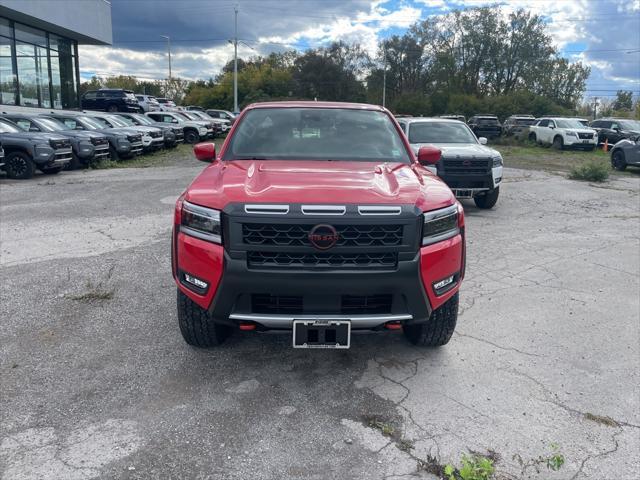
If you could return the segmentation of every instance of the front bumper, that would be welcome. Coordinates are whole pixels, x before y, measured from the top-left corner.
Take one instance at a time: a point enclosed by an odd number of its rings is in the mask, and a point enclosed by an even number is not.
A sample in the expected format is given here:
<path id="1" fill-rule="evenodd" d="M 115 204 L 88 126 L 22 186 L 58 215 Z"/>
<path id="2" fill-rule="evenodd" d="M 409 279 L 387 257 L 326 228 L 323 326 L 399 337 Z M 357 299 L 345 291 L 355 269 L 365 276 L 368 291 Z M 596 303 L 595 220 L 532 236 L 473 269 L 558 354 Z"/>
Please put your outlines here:
<path id="1" fill-rule="evenodd" d="M 455 237 L 419 249 L 412 258 L 399 261 L 395 269 L 390 270 L 296 269 L 256 269 L 249 266 L 246 255 L 236 255 L 235 259 L 222 246 L 192 237 L 180 231 L 178 226 L 173 235 L 172 258 L 174 278 L 180 290 L 203 308 L 207 309 L 215 322 L 235 326 L 242 321 L 255 322 L 262 329 L 292 329 L 294 320 L 313 318 L 350 320 L 352 329 L 376 329 L 391 321 L 400 321 L 407 324 L 426 322 L 434 309 L 439 307 L 457 292 L 464 273 L 464 229 Z M 277 298 L 297 299 L 301 308 L 295 312 L 278 310 L 266 311 L 256 306 L 255 297 L 272 299 Z M 376 298 L 390 298 L 388 310 L 353 309 L 345 308 L 345 299 Z M 441 295 L 436 295 L 432 284 L 452 275 L 456 276 L 456 285 Z M 184 279 L 185 272 L 208 283 L 207 289 L 196 291 Z"/>
<path id="2" fill-rule="evenodd" d="M 590 138 L 578 138 L 571 136 L 564 135 L 564 145 L 567 147 L 576 147 L 587 148 L 596 147 L 598 144 L 598 138 L 597 136 Z"/>

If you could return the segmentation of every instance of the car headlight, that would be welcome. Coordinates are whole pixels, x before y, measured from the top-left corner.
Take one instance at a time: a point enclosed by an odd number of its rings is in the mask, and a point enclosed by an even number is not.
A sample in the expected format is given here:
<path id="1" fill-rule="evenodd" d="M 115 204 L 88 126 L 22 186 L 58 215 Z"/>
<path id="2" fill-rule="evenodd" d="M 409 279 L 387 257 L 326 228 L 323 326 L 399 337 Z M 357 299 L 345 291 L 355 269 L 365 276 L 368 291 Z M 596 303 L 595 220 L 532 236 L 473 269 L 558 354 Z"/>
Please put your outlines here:
<path id="1" fill-rule="evenodd" d="M 577 137 L 577 133 L 572 131 L 568 131 L 564 133 L 568 136 Z"/>
<path id="2" fill-rule="evenodd" d="M 221 234 L 220 211 L 203 207 L 184 201 L 182 207 L 181 224 L 180 231 L 188 235 L 208 241 L 219 244 L 221 243 Z"/>
<path id="3" fill-rule="evenodd" d="M 503 166 L 503 160 L 501 156 L 499 155 L 494 157 L 493 158 L 493 167 L 498 167 Z"/>
<path id="4" fill-rule="evenodd" d="M 200 135 L 206 135 L 208 131 L 207 130 L 207 129 L 203 127 L 202 126 L 199 130 Z"/>
<path id="5" fill-rule="evenodd" d="M 455 203 L 454 205 L 441 209 L 424 213 L 423 239 L 422 246 L 429 245 L 454 237 L 459 234 L 458 213 L 458 207 Z"/>

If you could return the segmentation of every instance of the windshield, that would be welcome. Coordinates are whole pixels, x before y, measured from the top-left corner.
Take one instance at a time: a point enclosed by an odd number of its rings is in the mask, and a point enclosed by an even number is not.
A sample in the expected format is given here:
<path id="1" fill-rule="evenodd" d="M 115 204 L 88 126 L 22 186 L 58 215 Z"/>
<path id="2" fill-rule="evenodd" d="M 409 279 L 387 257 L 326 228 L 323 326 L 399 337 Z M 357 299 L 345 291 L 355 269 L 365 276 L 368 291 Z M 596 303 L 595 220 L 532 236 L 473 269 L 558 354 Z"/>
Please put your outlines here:
<path id="1" fill-rule="evenodd" d="M 623 129 L 630 130 L 640 131 L 640 121 L 632 120 L 620 120 L 618 122 Z"/>
<path id="2" fill-rule="evenodd" d="M 78 119 L 83 122 L 83 124 L 86 128 L 94 130 L 97 129 L 110 128 L 106 122 L 102 123 L 96 120 L 98 120 L 99 119 L 88 117 L 79 117 Z"/>
<path id="3" fill-rule="evenodd" d="M 479 118 L 478 120 L 478 124 L 483 125 L 498 125 L 499 122 L 498 122 L 497 118 Z"/>
<path id="4" fill-rule="evenodd" d="M 46 128 L 50 131 L 72 130 L 72 128 L 57 120 L 49 118 L 38 118 L 38 123 Z"/>
<path id="5" fill-rule="evenodd" d="M 466 125 L 461 123 L 447 122 L 416 122 L 410 124 L 409 133 L 408 137 L 411 144 L 423 143 L 453 143 L 460 144 L 477 143 L 476 138 Z"/>
<path id="6" fill-rule="evenodd" d="M 515 124 L 518 125 L 532 125 L 534 124 L 536 120 L 532 118 L 524 118 L 526 119 L 521 118 L 520 119 L 516 119 Z"/>
<path id="7" fill-rule="evenodd" d="M 557 119 L 556 121 L 555 119 L 556 125 L 557 127 L 562 128 L 576 128 L 580 129 L 584 128 L 584 126 L 579 120 L 575 119 Z"/>
<path id="8" fill-rule="evenodd" d="M 126 127 L 130 125 L 130 124 L 125 121 L 124 118 L 117 116 L 113 115 L 115 116 L 110 116 L 106 117 L 107 121 L 113 125 L 115 127 Z"/>
<path id="9" fill-rule="evenodd" d="M 189 116 L 184 112 L 173 112 L 176 116 L 185 120 L 191 121 L 195 119 Z M 197 120 L 199 120 L 198 118 Z"/>
<path id="10" fill-rule="evenodd" d="M 23 133 L 23 131 L 18 127 L 14 125 L 0 121 L 0 133 Z"/>
<path id="11" fill-rule="evenodd" d="M 140 124 L 145 125 L 152 125 L 156 122 L 153 122 L 150 118 L 143 115 L 132 115 Z"/>
<path id="12" fill-rule="evenodd" d="M 224 156 L 225 160 L 257 159 L 264 160 L 324 160 L 390 162 L 410 163 L 410 158 L 399 133 L 387 115 L 379 111 L 347 109 L 313 108 L 262 108 L 249 111 L 243 118 L 229 144 Z"/>
<path id="13" fill-rule="evenodd" d="M 136 125 L 134 121 L 131 119 L 127 117 L 120 117 L 122 120 L 126 125 L 127 126 L 132 126 Z"/>
<path id="14" fill-rule="evenodd" d="M 190 120 L 200 120 L 202 119 L 190 112 L 181 112 L 177 114 L 180 115 Z"/>

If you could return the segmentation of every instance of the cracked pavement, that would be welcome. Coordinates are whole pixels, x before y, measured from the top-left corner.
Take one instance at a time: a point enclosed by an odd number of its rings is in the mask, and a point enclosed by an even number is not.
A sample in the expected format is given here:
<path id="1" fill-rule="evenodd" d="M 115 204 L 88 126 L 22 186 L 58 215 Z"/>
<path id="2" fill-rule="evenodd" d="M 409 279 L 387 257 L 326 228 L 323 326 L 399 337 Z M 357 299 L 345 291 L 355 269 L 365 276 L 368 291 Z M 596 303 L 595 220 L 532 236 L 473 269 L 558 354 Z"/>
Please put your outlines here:
<path id="1" fill-rule="evenodd" d="M 417 349 L 396 333 L 355 336 L 349 351 L 293 351 L 286 335 L 237 334 L 220 349 L 196 350 L 183 343 L 177 326 L 174 286 L 169 265 L 169 234 L 174 200 L 203 165 L 184 157 L 172 167 L 74 172 L 22 182 L 0 179 L 0 423 L 0 476 L 1 480 L 125 478 L 262 479 L 378 479 L 437 478 L 424 468 L 431 458 L 442 464 L 459 462 L 462 453 L 496 454 L 496 478 L 631 480 L 640 472 L 640 177 L 616 177 L 603 187 L 538 172 L 509 169 L 497 209 L 483 212 L 467 201 L 468 271 L 461 291 L 459 324 L 450 344 L 440 349 Z M 535 460 L 550 455 L 553 442 L 567 460 L 559 472 L 552 472 Z M 367 417 L 380 419 L 393 428 L 391 436 L 367 425 Z"/>

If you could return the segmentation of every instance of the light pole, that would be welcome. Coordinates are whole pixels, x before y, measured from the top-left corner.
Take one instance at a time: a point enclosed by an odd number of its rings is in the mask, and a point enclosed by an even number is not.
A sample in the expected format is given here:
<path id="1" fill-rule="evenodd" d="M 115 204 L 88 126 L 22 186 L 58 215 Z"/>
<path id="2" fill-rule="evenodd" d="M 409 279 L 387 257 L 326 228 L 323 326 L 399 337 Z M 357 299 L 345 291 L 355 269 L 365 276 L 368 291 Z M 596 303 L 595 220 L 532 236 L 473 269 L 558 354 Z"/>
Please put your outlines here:
<path id="1" fill-rule="evenodd" d="M 386 45 L 383 44 L 384 65 L 383 66 L 383 85 L 382 100 L 382 104 L 383 108 L 385 108 L 386 100 L 386 70 L 387 66 L 386 49 Z"/>
<path id="2" fill-rule="evenodd" d="M 167 41 L 168 55 L 169 77 L 168 76 L 170 82 L 172 77 L 171 57 L 171 50 L 170 37 L 165 35 L 160 35 L 161 37 L 166 39 Z"/>
<path id="3" fill-rule="evenodd" d="M 234 115 L 238 110 L 238 101 L 237 68 L 237 49 L 238 45 L 237 30 L 237 23 L 238 9 L 237 4 L 234 8 L 234 13 L 235 17 L 234 22 Z"/>

